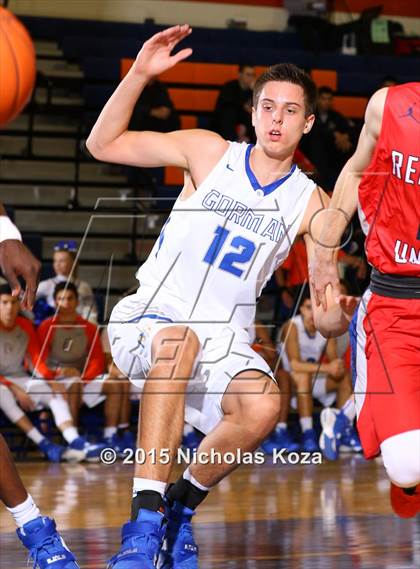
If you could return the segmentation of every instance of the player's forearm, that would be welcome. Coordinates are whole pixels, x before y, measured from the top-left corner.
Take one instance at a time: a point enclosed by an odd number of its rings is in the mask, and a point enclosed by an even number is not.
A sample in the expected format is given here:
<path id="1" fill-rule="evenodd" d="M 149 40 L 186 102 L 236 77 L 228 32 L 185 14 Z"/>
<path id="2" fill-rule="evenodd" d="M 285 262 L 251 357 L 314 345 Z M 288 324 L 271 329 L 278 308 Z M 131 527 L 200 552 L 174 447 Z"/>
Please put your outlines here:
<path id="1" fill-rule="evenodd" d="M 100 159 L 102 149 L 114 141 L 125 132 L 127 131 L 134 107 L 139 97 L 150 79 L 144 75 L 130 71 L 121 82 L 104 107 L 97 120 L 86 142 L 86 146 L 93 156 Z"/>
<path id="2" fill-rule="evenodd" d="M 336 183 L 330 204 L 327 211 L 323 214 L 323 222 L 320 236 L 316 239 L 317 243 L 316 248 L 318 253 L 320 250 L 327 256 L 333 259 L 334 253 L 334 248 L 339 246 L 341 238 L 345 230 L 357 209 L 358 197 L 358 189 L 361 178 L 361 173 L 355 171 L 354 164 L 351 158 L 343 169 Z"/>

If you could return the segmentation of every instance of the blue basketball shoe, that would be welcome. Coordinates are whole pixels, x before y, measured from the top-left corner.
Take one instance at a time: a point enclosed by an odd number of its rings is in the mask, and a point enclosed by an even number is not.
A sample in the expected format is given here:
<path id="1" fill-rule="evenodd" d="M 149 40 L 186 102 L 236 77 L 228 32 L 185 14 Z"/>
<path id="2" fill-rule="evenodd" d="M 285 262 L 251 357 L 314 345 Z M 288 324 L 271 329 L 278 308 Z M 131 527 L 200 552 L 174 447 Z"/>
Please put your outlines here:
<path id="1" fill-rule="evenodd" d="M 127 522 L 122 529 L 122 542 L 120 550 L 116 555 L 111 558 L 107 565 L 107 569 L 155 569 L 162 543 L 165 534 L 167 521 L 163 514 L 145 509 L 140 509 L 136 522 Z"/>
<path id="2" fill-rule="evenodd" d="M 54 443 L 45 437 L 39 444 L 39 447 L 49 461 L 57 463 L 61 461 L 66 450 L 66 447 Z"/>
<path id="3" fill-rule="evenodd" d="M 199 549 L 194 539 L 191 520 L 195 512 L 179 503 L 175 502 L 168 512 L 168 525 L 163 545 L 157 565 L 158 569 L 199 569 L 198 561 Z"/>
<path id="4" fill-rule="evenodd" d="M 80 569 L 74 557 L 57 531 L 55 521 L 47 517 L 40 516 L 34 520 L 27 523 L 21 528 L 17 529 L 17 534 L 22 543 L 29 551 L 29 558 L 33 563 L 33 569 Z"/>
<path id="5" fill-rule="evenodd" d="M 115 434 L 110 437 L 102 439 L 104 444 L 107 448 L 112 448 L 117 454 L 118 457 L 123 458 L 127 455 L 124 454 L 125 447 L 123 446 L 123 442 L 121 438 L 116 434 Z"/>
<path id="6" fill-rule="evenodd" d="M 341 438 L 340 443 L 339 451 L 345 453 L 351 452 L 352 453 L 362 453 L 362 447 L 360 439 L 355 427 L 347 418 L 347 424 L 345 428 L 344 432 Z"/>
<path id="7" fill-rule="evenodd" d="M 311 453 L 319 451 L 319 447 L 316 435 L 314 429 L 308 429 L 303 432 L 302 436 L 302 440 L 301 449 L 304 451 Z"/>
<path id="8" fill-rule="evenodd" d="M 275 430 L 271 434 L 261 445 L 261 447 L 266 454 L 271 454 L 277 450 L 286 449 L 286 452 L 297 452 L 300 448 L 299 444 L 292 439 L 288 430 L 277 426 Z"/>
<path id="9" fill-rule="evenodd" d="M 106 445 L 102 443 L 91 443 L 84 437 L 80 436 L 74 440 L 70 443 L 69 448 L 70 449 L 81 451 L 84 453 L 84 460 L 91 462 L 99 462 L 101 453 L 106 447 Z"/>
<path id="10" fill-rule="evenodd" d="M 338 458 L 341 441 L 347 425 L 349 421 L 345 415 L 336 409 L 327 407 L 322 410 L 320 418 L 322 429 L 319 441 L 320 447 L 324 457 L 334 462 Z"/>
<path id="11" fill-rule="evenodd" d="M 134 434 L 130 431 L 126 429 L 120 438 L 121 444 L 123 449 L 130 449 L 134 451 L 136 451 L 136 438 Z"/>

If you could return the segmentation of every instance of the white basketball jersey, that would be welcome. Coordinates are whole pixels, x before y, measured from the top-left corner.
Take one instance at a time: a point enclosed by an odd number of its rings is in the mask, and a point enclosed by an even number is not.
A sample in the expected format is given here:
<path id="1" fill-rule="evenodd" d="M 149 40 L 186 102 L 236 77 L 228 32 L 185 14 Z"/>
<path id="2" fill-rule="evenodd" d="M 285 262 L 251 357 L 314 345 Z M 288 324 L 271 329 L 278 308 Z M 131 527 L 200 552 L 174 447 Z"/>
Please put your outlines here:
<path id="1" fill-rule="evenodd" d="M 317 331 L 312 337 L 305 329 L 302 316 L 299 315 L 292 318 L 291 321 L 296 326 L 298 335 L 298 341 L 301 361 L 315 363 L 319 362 L 326 346 L 327 340 Z M 290 363 L 287 354 L 286 349 L 282 347 L 282 344 L 279 344 L 278 350 L 281 355 L 283 367 L 287 371 L 291 371 Z"/>
<path id="2" fill-rule="evenodd" d="M 183 313 L 186 321 L 228 324 L 246 328 L 254 322 L 256 301 L 273 272 L 286 258 L 298 231 L 309 200 L 316 185 L 294 165 L 286 176 L 267 186 L 261 188 L 250 167 L 249 159 L 252 146 L 245 143 L 230 143 L 229 148 L 208 176 L 192 195 L 186 199 L 178 198 L 147 260 L 136 274 L 141 286 L 138 293 L 149 295 L 152 302 L 176 302 L 177 309 Z"/>

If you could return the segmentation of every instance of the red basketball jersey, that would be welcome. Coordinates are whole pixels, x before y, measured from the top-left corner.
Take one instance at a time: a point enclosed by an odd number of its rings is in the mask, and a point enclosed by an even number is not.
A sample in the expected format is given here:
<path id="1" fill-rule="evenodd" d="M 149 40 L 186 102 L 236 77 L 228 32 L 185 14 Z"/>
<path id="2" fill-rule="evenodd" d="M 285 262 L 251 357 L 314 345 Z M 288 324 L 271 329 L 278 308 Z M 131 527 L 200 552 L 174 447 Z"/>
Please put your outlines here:
<path id="1" fill-rule="evenodd" d="M 420 83 L 409 83 L 389 88 L 386 98 L 382 121 L 381 132 L 370 164 L 364 174 L 359 187 L 359 215 L 363 230 L 367 236 L 365 245 L 368 262 L 381 273 L 420 277 Z"/>

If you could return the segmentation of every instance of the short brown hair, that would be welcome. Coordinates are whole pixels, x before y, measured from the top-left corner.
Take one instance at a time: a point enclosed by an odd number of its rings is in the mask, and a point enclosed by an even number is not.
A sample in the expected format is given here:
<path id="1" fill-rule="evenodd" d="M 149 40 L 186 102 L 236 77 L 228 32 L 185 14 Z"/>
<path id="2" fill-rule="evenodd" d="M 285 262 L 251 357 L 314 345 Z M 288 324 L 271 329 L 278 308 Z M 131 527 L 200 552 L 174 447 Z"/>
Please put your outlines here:
<path id="1" fill-rule="evenodd" d="M 63 281 L 58 283 L 55 287 L 53 295 L 54 300 L 56 300 L 57 296 L 60 292 L 65 291 L 72 292 L 76 298 L 77 300 L 78 298 L 78 290 L 75 284 L 71 282 L 70 282 Z"/>
<path id="2" fill-rule="evenodd" d="M 281 63 L 270 67 L 256 80 L 253 92 L 253 104 L 256 109 L 262 88 L 267 82 L 274 81 L 283 81 L 299 85 L 303 88 L 305 99 L 305 115 L 307 116 L 315 112 L 317 97 L 317 89 L 315 84 L 309 75 L 305 71 L 293 64 L 289 63 Z"/>

